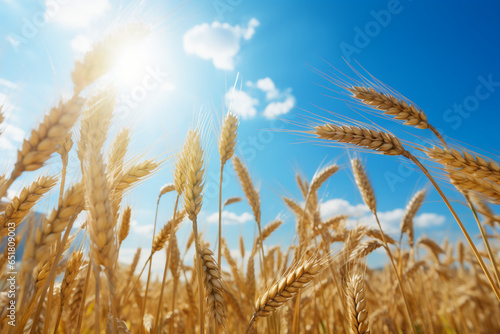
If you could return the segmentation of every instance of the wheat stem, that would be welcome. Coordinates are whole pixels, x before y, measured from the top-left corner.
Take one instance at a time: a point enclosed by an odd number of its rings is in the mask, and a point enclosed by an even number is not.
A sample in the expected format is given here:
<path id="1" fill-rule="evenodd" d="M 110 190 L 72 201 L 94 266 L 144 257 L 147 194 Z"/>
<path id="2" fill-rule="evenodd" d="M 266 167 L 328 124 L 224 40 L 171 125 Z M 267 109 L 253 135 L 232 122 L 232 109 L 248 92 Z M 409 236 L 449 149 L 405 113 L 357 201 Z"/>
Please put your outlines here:
<path id="1" fill-rule="evenodd" d="M 201 259 L 199 257 L 201 253 L 199 241 L 197 221 L 196 215 L 192 221 L 193 223 L 193 228 L 195 240 L 195 244 L 196 256 L 195 254 L 196 261 L 197 277 L 198 281 L 199 299 L 199 304 L 200 302 L 199 308 L 200 334 L 204 334 L 204 314 L 203 310 L 204 310 L 203 286 L 202 269 Z"/>
<path id="2" fill-rule="evenodd" d="M 378 216 L 376 212 L 374 212 L 375 218 L 382 235 L 382 240 L 384 244 L 384 248 L 385 248 L 390 260 L 394 273 L 396 276 L 399 284 L 399 288 L 403 298 L 408 319 L 412 329 L 412 332 L 415 334 L 417 333 L 414 326 L 412 321 L 410 309 L 407 297 L 403 289 L 402 284 L 401 277 L 400 277 L 390 250 L 386 240 Z"/>
<path id="3" fill-rule="evenodd" d="M 83 316 L 85 308 L 85 302 L 87 294 L 88 286 L 89 285 L 92 268 L 92 267 L 89 262 L 88 266 L 87 271 L 85 278 L 85 282 L 81 300 L 79 304 L 78 313 L 78 317 L 76 329 L 76 334 L 80 334 L 82 324 L 83 320 Z"/>
<path id="4" fill-rule="evenodd" d="M 500 276 L 497 264 L 491 248 L 483 226 L 482 225 L 479 220 L 476 209 L 470 199 L 469 195 L 466 192 L 464 195 L 468 204 L 472 211 L 475 219 L 478 225 L 479 231 L 480 229 L 481 236 L 486 247 L 488 255 L 494 270 L 493 271 L 498 284 L 500 284 Z"/>
<path id="5" fill-rule="evenodd" d="M 222 248 L 222 188 L 223 176 L 224 164 L 221 160 L 220 172 L 219 189 L 219 204 L 218 235 L 218 259 L 219 271 L 221 271 Z"/>
<path id="6" fill-rule="evenodd" d="M 457 222 L 468 243 L 471 248 L 483 271 L 486 276 L 491 287 L 500 303 L 500 292 L 498 288 L 494 282 L 484 262 L 468 232 L 453 208 L 437 183 L 425 167 L 421 164 L 419 160 L 415 158 L 412 154 L 407 151 L 402 155 L 409 159 L 418 166 L 431 182 L 443 200 Z"/>
<path id="7" fill-rule="evenodd" d="M 166 253 L 166 259 L 165 266 L 163 274 L 162 283 L 160 290 L 160 295 L 158 303 L 157 311 L 156 316 L 155 323 L 153 327 L 153 333 L 157 332 L 159 317 L 160 319 L 160 312 L 162 308 L 163 297 L 164 293 L 164 289 L 166 281 L 168 266 L 169 261 L 172 250 L 172 241 L 169 241 L 169 244 Z M 180 196 L 179 194 L 178 194 L 175 202 L 173 215 L 173 219 L 175 222 L 177 212 L 178 204 Z M 172 231 L 171 234 L 174 235 L 175 231 Z M 162 322 L 160 322 L 160 327 L 162 326 Z M 174 311 L 173 308 L 172 311 Z M 159 198 L 158 201 L 159 203 Z"/>
<path id="8" fill-rule="evenodd" d="M 74 220 L 71 220 L 67 227 L 64 235 L 61 241 L 58 245 L 53 259 L 53 263 L 51 267 L 50 272 L 46 281 L 41 291 L 40 300 L 44 300 L 47 290 L 49 284 L 54 280 L 56 272 L 57 265 L 60 258 L 63 252 L 71 230 L 73 225 Z M 38 319 L 43 307 L 43 303 L 39 303 L 35 313 L 34 319 Z M 31 330 L 30 334 L 35 334 L 35 330 L 36 326 L 33 326 Z M 22 324 L 21 328 L 23 329 L 25 324 Z"/>

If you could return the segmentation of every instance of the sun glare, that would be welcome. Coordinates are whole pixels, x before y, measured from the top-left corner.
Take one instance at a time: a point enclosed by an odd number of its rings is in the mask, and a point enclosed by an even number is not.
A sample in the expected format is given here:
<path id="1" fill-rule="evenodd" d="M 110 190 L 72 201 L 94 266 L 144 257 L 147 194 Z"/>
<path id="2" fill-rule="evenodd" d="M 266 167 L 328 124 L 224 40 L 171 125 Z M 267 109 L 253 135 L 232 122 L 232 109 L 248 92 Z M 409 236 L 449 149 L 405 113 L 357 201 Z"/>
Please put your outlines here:
<path id="1" fill-rule="evenodd" d="M 154 66 L 153 56 L 154 56 L 155 49 L 153 44 L 149 35 L 145 40 L 127 44 L 118 52 L 116 52 L 116 62 L 110 74 L 110 77 L 117 88 L 126 89 L 130 87 L 141 83 Z"/>

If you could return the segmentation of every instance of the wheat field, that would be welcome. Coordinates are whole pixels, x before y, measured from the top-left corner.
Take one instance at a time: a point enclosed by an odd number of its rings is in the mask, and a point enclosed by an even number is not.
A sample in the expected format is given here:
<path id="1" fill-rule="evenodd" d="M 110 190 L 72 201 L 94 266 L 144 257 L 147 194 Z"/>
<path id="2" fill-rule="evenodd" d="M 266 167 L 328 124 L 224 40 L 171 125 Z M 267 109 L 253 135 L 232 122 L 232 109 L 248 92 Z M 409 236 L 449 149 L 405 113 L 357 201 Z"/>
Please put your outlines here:
<path id="1" fill-rule="evenodd" d="M 143 32 L 136 26 L 121 29 L 100 41 L 75 65 L 71 76 L 74 88 L 71 96 L 52 107 L 24 141 L 10 172 L 0 177 L 0 192 L 3 197 L 17 178 L 29 171 L 40 175 L 1 208 L 0 227 L 4 249 L 0 259 L 0 332 L 6 333 L 365 333 L 500 333 L 500 277 L 497 262 L 500 217 L 489 207 L 500 203 L 500 165 L 479 153 L 452 147 L 428 119 L 423 110 L 377 85 L 331 80 L 357 103 L 396 120 L 393 129 L 396 134 L 407 126 L 420 129 L 423 137 L 435 139 L 435 145 L 424 146 L 405 141 L 387 130 L 359 122 L 317 122 L 300 130 L 302 135 L 328 145 L 350 147 L 357 152 L 382 154 L 390 164 L 398 156 L 407 160 L 427 178 L 455 219 L 466 241 L 438 243 L 427 236 L 415 239 L 414 220 L 429 190 L 425 188 L 415 192 L 406 206 L 397 241 L 387 234 L 379 220 L 378 201 L 362 159 L 353 156 L 348 167 L 332 164 L 319 169 L 310 180 L 292 175 L 302 196 L 299 200 L 283 195 L 283 208 L 295 218 L 295 242 L 288 246 L 264 247 L 267 239 L 281 227 L 283 221 L 262 222 L 261 207 L 265 206 L 245 162 L 237 154 L 239 117 L 229 110 L 221 122 L 216 140 L 219 156 L 210 162 L 220 164 L 219 203 L 218 242 L 211 245 L 198 228 L 207 180 L 205 173 L 207 158 L 204 145 L 207 140 L 203 126 L 194 126 L 185 136 L 178 152 L 166 161 L 159 159 L 127 158 L 127 150 L 135 135 L 129 128 L 122 128 L 114 138 L 109 137 L 116 100 L 111 88 L 96 89 L 100 79 L 111 67 L 110 56 L 125 37 L 141 36 Z M 168 168 L 174 183 L 158 184 L 157 202 L 172 207 L 173 213 L 169 219 L 155 221 L 155 231 L 142 246 L 151 251 L 145 266 L 139 265 L 141 247 L 137 251 L 131 266 L 118 261 L 122 243 L 127 239 L 136 207 L 123 201 L 132 189 L 162 168 Z M 321 219 L 319 193 L 342 167 L 351 169 L 357 188 L 345 190 L 358 192 L 378 224 L 374 229 L 361 224 L 349 225 L 344 215 Z M 223 236 L 222 209 L 241 201 L 247 201 L 252 213 L 257 233 L 250 248 L 240 237 L 240 255 L 231 252 Z M 481 233 L 481 239 L 475 241 L 441 189 L 443 183 L 455 188 L 469 206 Z M 222 192 L 224 169 L 234 169 L 245 198 Z M 32 218 L 37 205 L 49 192 L 58 193 L 58 201 L 49 213 L 38 221 Z M 382 251 L 387 260 L 381 269 L 367 266 L 366 257 L 378 249 Z M 176 233 L 184 223 L 193 229 L 186 249 L 179 248 Z M 167 254 L 160 279 L 155 279 L 151 267 L 152 259 L 161 252 Z M 12 269 L 11 251 L 23 238 L 27 240 L 23 256 Z M 60 174 L 51 177 L 45 170 L 46 162 L 55 155 L 61 162 Z M 68 164 L 80 166 L 81 180 L 70 184 L 66 180 Z M 86 217 L 80 227 L 73 227 L 78 217 Z M 184 256 L 190 249 L 194 255 L 192 261 Z M 18 272 L 16 281 L 10 280 L 12 270 Z"/>

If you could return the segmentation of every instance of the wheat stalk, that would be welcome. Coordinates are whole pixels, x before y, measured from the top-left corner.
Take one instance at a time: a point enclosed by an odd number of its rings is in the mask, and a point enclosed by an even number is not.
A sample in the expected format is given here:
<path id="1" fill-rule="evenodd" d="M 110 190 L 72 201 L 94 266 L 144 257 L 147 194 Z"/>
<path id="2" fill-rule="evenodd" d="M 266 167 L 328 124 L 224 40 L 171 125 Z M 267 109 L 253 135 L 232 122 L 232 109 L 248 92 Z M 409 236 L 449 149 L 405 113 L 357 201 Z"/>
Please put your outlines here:
<path id="1" fill-rule="evenodd" d="M 226 117 L 222 126 L 221 133 L 218 145 L 221 163 L 220 166 L 219 197 L 218 237 L 218 257 L 219 271 L 221 270 L 222 244 L 221 242 L 222 238 L 222 190 L 223 176 L 224 166 L 227 161 L 231 159 L 234 153 L 235 149 L 236 140 L 238 124 L 238 117 L 231 113 L 228 113 Z"/>
<path id="2" fill-rule="evenodd" d="M 471 195 L 473 196 L 470 196 L 472 201 L 476 207 L 478 212 L 483 216 L 484 220 L 484 224 L 491 225 L 489 226 L 494 227 L 496 221 L 498 224 L 500 221 L 500 216 L 494 214 L 494 213 L 488 205 L 484 202 L 482 198 L 476 195 Z"/>
<path id="3" fill-rule="evenodd" d="M 72 253 L 68 261 L 63 279 L 61 286 L 61 292 L 59 309 L 54 330 L 54 334 L 56 333 L 61 319 L 63 308 L 69 296 L 73 286 L 80 271 L 80 267 L 82 263 L 83 259 L 83 252 L 79 251 Z"/>
<path id="4" fill-rule="evenodd" d="M 240 271 L 237 264 L 230 254 L 230 251 L 224 239 L 222 243 L 223 247 L 223 253 L 230 268 L 233 278 L 234 281 L 236 285 L 241 291 L 245 291 L 246 287 L 245 286 L 245 281 L 244 283 L 241 277 L 240 272 Z"/>
<path id="5" fill-rule="evenodd" d="M 193 223 L 193 229 L 195 246 L 197 254 L 201 254 L 201 249 L 200 240 L 198 235 L 197 216 L 202 207 L 203 191 L 204 167 L 203 150 L 201 146 L 199 133 L 194 131 L 190 144 L 189 155 L 187 159 L 187 169 L 185 175 L 185 182 L 183 191 L 184 197 L 184 208 L 189 218 Z M 202 273 L 197 270 L 199 288 L 200 306 L 199 310 L 200 324 L 200 332 L 204 334 L 203 303 L 203 295 L 201 289 L 203 285 Z M 202 266 L 197 256 L 196 258 L 197 268 L 201 269 Z"/>
<path id="6" fill-rule="evenodd" d="M 175 191 L 175 184 L 173 183 L 167 183 L 169 184 L 165 184 L 160 190 L 160 192 L 159 196 L 162 196 L 170 192 Z"/>
<path id="7" fill-rule="evenodd" d="M 443 200 L 459 226 L 488 280 L 498 300 L 500 301 L 500 291 L 494 283 L 492 278 L 486 266 L 465 227 L 448 200 L 437 183 L 423 164 L 408 151 L 406 151 L 398 139 L 393 135 L 385 132 L 377 131 L 366 128 L 346 125 L 340 126 L 333 124 L 326 124 L 315 128 L 314 134 L 323 139 L 332 140 L 351 144 L 381 152 L 384 154 L 395 155 L 401 155 L 410 160 L 422 171 L 431 182 Z M 466 186 L 468 182 L 464 182 Z"/>

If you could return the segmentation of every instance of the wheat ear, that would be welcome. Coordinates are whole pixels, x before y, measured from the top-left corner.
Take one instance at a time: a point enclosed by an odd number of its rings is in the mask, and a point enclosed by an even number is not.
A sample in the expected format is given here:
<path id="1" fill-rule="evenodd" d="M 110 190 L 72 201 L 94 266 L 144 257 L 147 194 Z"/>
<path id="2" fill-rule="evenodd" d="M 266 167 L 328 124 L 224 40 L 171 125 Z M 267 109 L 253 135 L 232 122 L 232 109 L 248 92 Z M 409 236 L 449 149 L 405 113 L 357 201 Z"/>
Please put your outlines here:
<path id="1" fill-rule="evenodd" d="M 302 261 L 291 267 L 289 271 L 281 278 L 272 283 L 257 299 L 255 303 L 255 312 L 249 324 L 248 329 L 250 329 L 253 323 L 257 318 L 269 316 L 285 304 L 289 300 L 305 287 L 324 269 L 332 263 L 330 257 L 318 257 L 316 253 L 310 258 Z"/>
<path id="2" fill-rule="evenodd" d="M 221 162 L 222 166 L 223 165 L 232 158 L 235 150 L 236 141 L 238 125 L 238 117 L 229 111 L 224 121 L 222 126 L 221 133 L 218 145 Z"/>
<path id="3" fill-rule="evenodd" d="M 495 183 L 491 182 L 481 179 L 469 174 L 458 171 L 449 170 L 449 177 L 452 184 L 456 186 L 459 191 L 466 193 L 470 191 L 482 194 L 495 204 L 500 204 L 500 186 Z"/>
<path id="4" fill-rule="evenodd" d="M 32 131 L 29 139 L 25 139 L 22 146 L 17 155 L 17 161 L 11 174 L 9 179 L 3 182 L 0 191 L 0 197 L 3 197 L 10 186 L 24 171 L 34 171 L 42 167 L 52 154 L 56 152 L 61 142 L 69 132 L 79 117 L 84 100 L 74 95 L 69 101 L 63 103 L 62 101 L 55 107 L 53 107 L 36 129 Z"/>
<path id="5" fill-rule="evenodd" d="M 125 240 L 129 233 L 131 220 L 131 208 L 132 207 L 128 206 L 123 211 L 120 225 L 118 233 L 118 240 L 120 245 Z"/>
<path id="6" fill-rule="evenodd" d="M 237 203 L 242 201 L 242 198 L 240 197 L 233 197 L 229 198 L 224 202 L 223 207 L 225 207 L 232 204 Z"/>
<path id="7" fill-rule="evenodd" d="M 434 146 L 435 147 L 429 148 L 425 152 L 429 157 L 445 166 L 454 167 L 465 173 L 470 174 L 479 178 L 486 179 L 498 183 L 500 182 L 500 166 L 496 162 L 489 160 L 483 158 L 473 152 L 464 151 L 460 151 L 454 148 L 446 149 Z"/>
<path id="8" fill-rule="evenodd" d="M 343 143 L 348 143 L 368 149 L 374 150 L 386 155 L 401 155 L 405 150 L 398 138 L 390 133 L 356 126 L 342 125 L 337 125 L 332 123 L 316 126 L 315 129 L 314 134 L 322 139 L 333 140 Z"/>
<path id="9" fill-rule="evenodd" d="M 362 165 L 361 161 L 356 159 L 352 159 L 351 162 L 355 179 L 355 181 L 362 196 L 363 200 L 370 210 L 375 214 L 377 211 L 376 202 L 376 198 L 373 189 L 367 176 Z"/>
<path id="10" fill-rule="evenodd" d="M 430 129 L 442 143 L 446 146 L 444 139 L 437 129 L 435 128 L 428 122 L 426 114 L 419 108 L 412 104 L 407 103 L 406 101 L 388 93 L 378 91 L 371 87 L 352 86 L 352 87 L 345 88 L 352 93 L 354 98 L 360 100 L 365 104 L 375 109 L 381 110 L 385 114 L 393 116 L 397 120 L 403 120 L 405 125 L 414 126 L 419 129 Z"/>
<path id="11" fill-rule="evenodd" d="M 108 171 L 110 174 L 110 179 L 115 180 L 122 171 L 123 166 L 126 153 L 130 142 L 131 132 L 130 128 L 122 128 L 115 138 L 111 146 L 108 161 Z"/>
<path id="12" fill-rule="evenodd" d="M 259 245 L 264 241 L 275 231 L 283 224 L 282 220 L 277 219 L 267 224 L 262 230 L 262 235 L 256 241 L 254 245 L 254 249 L 256 250 Z"/>
<path id="13" fill-rule="evenodd" d="M 358 273 L 354 274 L 351 274 L 346 283 L 346 288 L 345 290 L 347 303 L 350 328 L 352 334 L 366 334 L 370 333 L 368 322 L 368 313 L 366 309 L 366 302 L 364 284 L 364 279 L 362 275 Z"/>
<path id="14" fill-rule="evenodd" d="M 386 114 L 390 115 L 399 120 L 404 120 L 406 125 L 414 126 L 420 129 L 427 129 L 429 125 L 427 117 L 423 111 L 415 106 L 407 103 L 407 102 L 389 94 L 377 91 L 371 87 L 366 87 L 354 86 L 351 88 L 346 88 L 352 93 L 355 98 L 360 100 L 365 104 L 382 111 Z"/>
<path id="15" fill-rule="evenodd" d="M 349 256 L 349 261 L 354 261 L 362 258 L 367 256 L 373 252 L 375 250 L 383 246 L 383 244 L 376 240 L 369 240 L 360 244 L 353 250 Z"/>
<path id="16" fill-rule="evenodd" d="M 401 225 L 400 244 L 403 234 L 406 233 L 407 235 L 409 244 L 412 249 L 414 244 L 414 239 L 413 220 L 422 204 L 425 198 L 426 194 L 426 189 L 417 192 L 412 198 L 407 205 L 404 212 L 403 217 L 401 221 Z"/>
<path id="17" fill-rule="evenodd" d="M 203 248 L 200 254 L 203 270 L 204 282 L 206 299 L 209 310 L 210 318 L 215 319 L 220 326 L 225 327 L 227 323 L 226 312 L 227 307 L 223 297 L 224 292 L 221 274 L 213 256 L 213 252 L 207 248 Z"/>
<path id="18" fill-rule="evenodd" d="M 256 253 L 252 252 L 249 257 L 247 264 L 246 281 L 246 290 L 245 288 L 246 295 L 249 301 L 253 303 L 255 298 L 256 292 L 255 268 L 255 264 L 254 260 L 255 254 Z"/>
<path id="19" fill-rule="evenodd" d="M 42 197 L 46 193 L 57 183 L 57 179 L 55 177 L 43 176 L 34 181 L 30 186 L 24 188 L 18 196 L 15 196 L 0 215 L 0 237 L 5 237 L 8 233 L 9 228 L 11 223 L 15 229 L 26 216 L 32 208 Z"/>

